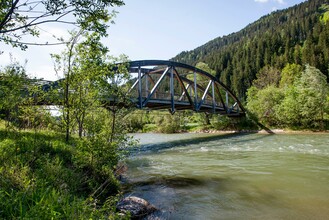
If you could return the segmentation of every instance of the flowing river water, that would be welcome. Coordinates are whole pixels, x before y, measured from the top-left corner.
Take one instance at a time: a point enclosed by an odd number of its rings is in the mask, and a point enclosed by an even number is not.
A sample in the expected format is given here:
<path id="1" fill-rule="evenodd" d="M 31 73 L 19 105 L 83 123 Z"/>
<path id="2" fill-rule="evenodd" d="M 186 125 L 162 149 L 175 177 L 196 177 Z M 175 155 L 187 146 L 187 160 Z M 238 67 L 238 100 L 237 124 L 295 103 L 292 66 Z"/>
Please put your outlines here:
<path id="1" fill-rule="evenodd" d="M 126 176 L 126 194 L 141 197 L 147 200 L 159 209 L 153 216 L 159 219 L 287 219 L 329 219 L 329 134 L 282 134 L 276 135 L 254 134 L 134 134 L 136 138 L 140 140 L 140 148 L 127 159 L 128 170 Z"/>

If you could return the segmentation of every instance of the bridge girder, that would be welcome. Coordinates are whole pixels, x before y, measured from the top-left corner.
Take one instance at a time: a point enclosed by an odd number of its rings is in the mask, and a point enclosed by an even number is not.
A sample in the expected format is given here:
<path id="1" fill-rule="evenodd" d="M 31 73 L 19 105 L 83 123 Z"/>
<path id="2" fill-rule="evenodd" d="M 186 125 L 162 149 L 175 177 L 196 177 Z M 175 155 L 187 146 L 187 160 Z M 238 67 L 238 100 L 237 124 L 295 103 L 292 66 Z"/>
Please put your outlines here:
<path id="1" fill-rule="evenodd" d="M 129 72 L 135 76 L 135 81 L 129 90 L 128 95 L 137 108 L 142 109 L 169 109 L 172 114 L 177 110 L 192 110 L 198 112 L 205 112 L 230 116 L 231 117 L 245 116 L 245 110 L 241 103 L 229 88 L 213 76 L 207 72 L 192 66 L 185 64 L 171 61 L 157 60 L 141 60 L 139 61 L 133 61 L 128 63 Z"/>

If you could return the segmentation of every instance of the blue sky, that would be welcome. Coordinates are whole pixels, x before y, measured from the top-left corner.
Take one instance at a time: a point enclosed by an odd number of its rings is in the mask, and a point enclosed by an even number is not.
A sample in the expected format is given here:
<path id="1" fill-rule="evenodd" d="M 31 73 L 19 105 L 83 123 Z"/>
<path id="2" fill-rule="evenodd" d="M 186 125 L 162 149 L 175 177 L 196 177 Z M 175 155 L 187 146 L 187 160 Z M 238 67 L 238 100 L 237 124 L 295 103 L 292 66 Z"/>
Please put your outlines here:
<path id="1" fill-rule="evenodd" d="M 117 56 L 121 54 L 127 55 L 131 60 L 150 59 L 170 59 L 182 51 L 191 50 L 217 37 L 227 35 L 233 32 L 237 32 L 249 24 L 257 20 L 261 17 L 273 11 L 289 7 L 304 1 L 305 0 L 201 0 L 124 0 L 126 5 L 116 9 L 119 13 L 115 19 L 115 24 L 110 26 L 109 33 L 109 37 L 104 39 L 104 43 L 110 48 L 111 54 Z M 41 47 L 31 46 L 27 51 L 23 52 L 0 43 L 1 50 L 6 52 L 0 56 L 0 65 L 2 66 L 9 63 L 9 52 L 18 60 L 22 63 L 27 59 L 26 67 L 29 74 L 33 76 L 51 80 L 56 80 L 59 76 L 56 75 L 53 69 L 53 64 L 49 54 L 52 53 L 59 53 L 64 49 L 59 46 L 53 46 Z M 34 41 L 53 41 L 51 35 L 62 36 L 68 36 L 64 27 L 53 25 L 42 27 L 41 35 L 40 39 L 34 39 Z"/>

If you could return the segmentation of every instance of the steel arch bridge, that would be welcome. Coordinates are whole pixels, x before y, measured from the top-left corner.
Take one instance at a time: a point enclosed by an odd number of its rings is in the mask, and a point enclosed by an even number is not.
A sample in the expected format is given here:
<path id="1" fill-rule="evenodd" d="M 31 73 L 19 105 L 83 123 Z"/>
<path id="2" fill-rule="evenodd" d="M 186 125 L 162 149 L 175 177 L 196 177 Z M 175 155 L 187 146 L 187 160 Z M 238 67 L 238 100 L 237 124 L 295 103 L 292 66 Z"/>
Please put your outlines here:
<path id="1" fill-rule="evenodd" d="M 192 110 L 196 112 L 204 112 L 225 115 L 232 117 L 239 117 L 245 115 L 245 110 L 238 98 L 231 92 L 229 88 L 210 74 L 205 71 L 189 65 L 172 61 L 156 60 L 141 60 L 137 61 L 128 62 L 129 73 L 134 76 L 132 85 L 127 95 L 135 106 L 140 109 L 169 109 L 172 114 L 179 110 Z"/>

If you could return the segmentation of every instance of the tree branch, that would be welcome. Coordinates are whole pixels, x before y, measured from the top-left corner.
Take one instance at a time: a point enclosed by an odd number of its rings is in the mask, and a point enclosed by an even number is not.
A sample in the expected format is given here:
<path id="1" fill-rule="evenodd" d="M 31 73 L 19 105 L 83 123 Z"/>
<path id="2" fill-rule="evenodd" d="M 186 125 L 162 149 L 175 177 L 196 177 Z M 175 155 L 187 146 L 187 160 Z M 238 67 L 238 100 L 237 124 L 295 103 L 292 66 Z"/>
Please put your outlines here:
<path id="1" fill-rule="evenodd" d="M 40 43 L 26 42 L 19 41 L 15 40 L 11 40 L 2 38 L 0 38 L 0 40 L 5 40 L 11 43 L 22 44 L 33 46 L 48 46 L 63 45 L 68 43 L 69 42 L 65 42 L 51 43 L 47 43 L 49 42 L 44 43 Z"/>
<path id="2" fill-rule="evenodd" d="M 15 3 L 14 1 L 10 9 L 3 19 L 0 23 L 0 31 L 2 30 L 6 23 L 8 23 L 8 20 L 9 22 L 11 18 L 10 18 L 13 13 L 15 8 L 19 1 L 20 0 L 15 0 Z"/>
<path id="3" fill-rule="evenodd" d="M 0 25 L 0 33 L 5 34 L 3 33 L 13 32 L 30 27 L 31 27 L 46 23 L 55 23 L 55 22 L 74 25 L 78 24 L 76 22 L 66 21 L 61 21 L 60 19 L 64 17 L 73 12 L 74 12 L 74 8 L 70 10 L 61 14 L 61 15 L 54 19 L 42 20 L 43 21 L 35 22 L 37 21 L 44 18 L 53 16 L 52 14 L 48 12 L 48 13 L 46 12 L 43 14 L 39 16 L 35 17 L 29 17 L 29 19 L 33 19 L 33 20 L 24 25 L 10 29 L 4 30 L 3 31 Z M 71 6 L 69 6 L 65 9 L 67 9 Z M 15 0 L 17 1 L 19 0 Z"/>
<path id="4" fill-rule="evenodd" d="M 48 23 L 60 23 L 74 25 L 78 24 L 76 22 L 64 21 L 60 21 L 56 19 L 52 20 L 46 20 L 35 23 L 31 23 L 15 28 L 3 31 L 0 31 L 1 34 L 8 33 L 8 32 L 12 32 L 22 29 L 29 27 L 37 26 L 38 25 Z"/>

